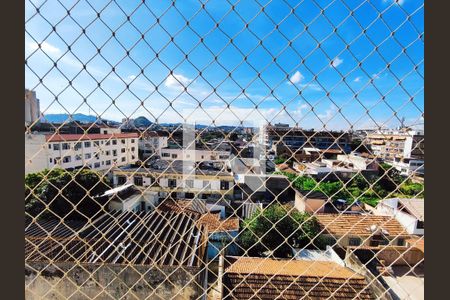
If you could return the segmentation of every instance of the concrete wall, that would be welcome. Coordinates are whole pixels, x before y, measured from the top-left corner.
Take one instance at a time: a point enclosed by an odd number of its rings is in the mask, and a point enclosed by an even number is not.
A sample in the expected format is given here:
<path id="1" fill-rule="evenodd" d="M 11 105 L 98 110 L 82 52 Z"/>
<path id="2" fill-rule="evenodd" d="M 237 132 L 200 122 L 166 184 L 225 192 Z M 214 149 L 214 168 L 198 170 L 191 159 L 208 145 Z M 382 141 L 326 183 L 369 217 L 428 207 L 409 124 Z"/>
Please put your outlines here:
<path id="1" fill-rule="evenodd" d="M 324 205 L 326 200 L 322 199 L 316 199 L 312 198 L 302 197 L 299 192 L 296 191 L 295 196 L 295 206 L 300 212 L 317 213 L 322 213 L 324 210 Z"/>
<path id="2" fill-rule="evenodd" d="M 50 167 L 49 162 L 49 151 L 47 146 L 45 143 L 45 135 L 31 134 L 25 134 L 25 174 L 42 171 L 44 169 Z"/>
<path id="3" fill-rule="evenodd" d="M 52 264 L 48 262 L 27 262 L 25 268 L 25 297 L 30 300 L 39 299 L 67 299 L 70 295 L 72 299 L 154 299 L 198 299 L 202 292 L 203 274 L 197 275 L 199 268 L 157 266 L 159 268 L 148 266 L 132 266 L 115 265 L 83 264 L 83 267 L 68 262 Z"/>
<path id="4" fill-rule="evenodd" d="M 389 265 L 396 266 L 400 266 L 404 265 L 409 266 L 413 266 L 421 262 L 424 258 L 424 253 L 420 250 L 416 248 L 394 247 L 389 247 L 379 251 L 376 256 L 380 260 L 384 260 L 384 265 L 389 266 Z"/>

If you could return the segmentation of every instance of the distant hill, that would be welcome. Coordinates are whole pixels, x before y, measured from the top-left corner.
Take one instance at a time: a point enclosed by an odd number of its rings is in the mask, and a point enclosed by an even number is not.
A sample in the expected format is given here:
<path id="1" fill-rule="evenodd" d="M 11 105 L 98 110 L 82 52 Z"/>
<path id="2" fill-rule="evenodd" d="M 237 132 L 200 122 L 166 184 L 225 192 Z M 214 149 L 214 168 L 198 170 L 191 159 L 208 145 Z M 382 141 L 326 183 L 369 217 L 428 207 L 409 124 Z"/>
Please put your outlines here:
<path id="1" fill-rule="evenodd" d="M 104 119 L 99 119 L 95 116 L 82 114 L 80 113 L 76 113 L 78 114 L 73 114 L 70 118 L 69 114 L 46 114 L 45 116 L 41 117 L 41 122 L 48 123 L 62 123 L 67 122 L 76 121 L 80 123 L 92 123 L 100 121 L 104 122 L 115 123 L 117 124 L 117 122 L 111 121 Z"/>
<path id="2" fill-rule="evenodd" d="M 139 128 L 140 127 L 148 127 L 152 125 L 152 122 L 147 119 L 146 117 L 140 116 L 134 120 L 134 126 Z"/>

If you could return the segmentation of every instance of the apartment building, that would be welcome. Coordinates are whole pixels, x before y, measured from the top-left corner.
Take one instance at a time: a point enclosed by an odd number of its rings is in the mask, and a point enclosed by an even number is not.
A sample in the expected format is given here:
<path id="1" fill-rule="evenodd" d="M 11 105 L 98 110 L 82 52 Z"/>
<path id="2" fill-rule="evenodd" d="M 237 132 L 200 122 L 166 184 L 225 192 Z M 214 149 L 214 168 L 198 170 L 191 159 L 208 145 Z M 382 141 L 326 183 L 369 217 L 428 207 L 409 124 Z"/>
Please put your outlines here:
<path id="1" fill-rule="evenodd" d="M 209 149 L 184 149 L 180 147 L 171 147 L 169 148 L 165 148 L 161 149 L 161 159 L 166 160 L 179 160 L 202 161 L 227 160 L 231 156 L 231 151 L 217 150 L 213 147 Z"/>
<path id="2" fill-rule="evenodd" d="M 139 140 L 139 154 L 141 159 L 144 160 L 150 157 L 158 155 L 159 157 L 161 154 L 161 149 L 168 147 L 168 136 L 165 135 L 159 132 L 153 131 L 147 131 L 149 132 L 144 132 L 140 135 Z"/>
<path id="3" fill-rule="evenodd" d="M 424 159 L 424 135 L 422 132 L 410 130 L 399 130 L 391 131 L 386 130 L 384 131 L 377 131 L 377 132 L 368 134 L 366 138 L 366 142 L 371 148 L 374 155 L 387 160 L 393 160 L 396 158 L 409 158 Z"/>
<path id="4" fill-rule="evenodd" d="M 202 162 L 198 163 L 190 161 L 173 160 L 175 161 L 157 160 L 144 167 L 123 167 L 117 168 L 112 171 L 113 177 L 113 184 L 117 186 L 131 183 L 143 190 L 158 192 L 160 197 L 166 197 L 170 195 L 175 199 L 186 198 L 191 199 L 195 197 L 203 199 L 218 199 L 222 197 L 229 198 L 233 195 L 234 178 L 232 174 L 225 168 L 224 164 L 216 162 Z"/>
<path id="5" fill-rule="evenodd" d="M 25 125 L 29 125 L 32 124 L 37 121 L 40 117 L 40 106 L 39 99 L 36 98 L 36 92 L 31 90 L 25 89 Z"/>
<path id="6" fill-rule="evenodd" d="M 285 124 L 277 124 L 273 125 L 266 125 L 262 127 L 259 137 L 259 143 L 273 149 L 278 145 L 288 147 L 293 150 L 302 149 L 306 147 L 309 147 L 321 149 L 336 149 L 341 150 L 348 154 L 351 150 L 351 137 L 348 132 L 324 131 L 305 130 L 299 127 L 290 127 Z"/>
<path id="7" fill-rule="evenodd" d="M 37 172 L 47 168 L 51 168 L 56 166 L 70 170 L 86 167 L 97 170 L 107 170 L 114 166 L 123 166 L 135 163 L 138 159 L 138 133 L 113 133 L 109 132 L 105 129 L 107 133 L 95 134 L 25 134 L 25 173 Z"/>

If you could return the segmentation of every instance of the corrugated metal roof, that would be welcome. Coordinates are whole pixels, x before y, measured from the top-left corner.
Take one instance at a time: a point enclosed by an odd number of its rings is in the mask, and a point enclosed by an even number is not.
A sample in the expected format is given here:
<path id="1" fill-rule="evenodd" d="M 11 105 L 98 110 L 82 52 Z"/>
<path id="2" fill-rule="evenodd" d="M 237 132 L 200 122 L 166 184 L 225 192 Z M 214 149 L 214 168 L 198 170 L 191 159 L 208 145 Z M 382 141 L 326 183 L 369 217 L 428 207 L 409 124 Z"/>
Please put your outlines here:
<path id="1" fill-rule="evenodd" d="M 42 239 L 37 239 L 26 234 L 26 248 L 25 254 L 26 260 L 35 261 L 51 259 L 55 261 L 76 261 L 84 263 L 104 263 L 119 264 L 124 263 L 142 265 L 156 264 L 161 265 L 171 265 L 200 266 L 206 246 L 203 242 L 206 238 L 206 230 L 196 222 L 198 218 L 195 214 L 153 211 L 139 213 L 129 212 L 106 214 L 93 221 L 90 225 L 77 232 L 60 238 L 56 236 L 46 236 Z M 50 225 L 45 231 L 52 230 Z"/>

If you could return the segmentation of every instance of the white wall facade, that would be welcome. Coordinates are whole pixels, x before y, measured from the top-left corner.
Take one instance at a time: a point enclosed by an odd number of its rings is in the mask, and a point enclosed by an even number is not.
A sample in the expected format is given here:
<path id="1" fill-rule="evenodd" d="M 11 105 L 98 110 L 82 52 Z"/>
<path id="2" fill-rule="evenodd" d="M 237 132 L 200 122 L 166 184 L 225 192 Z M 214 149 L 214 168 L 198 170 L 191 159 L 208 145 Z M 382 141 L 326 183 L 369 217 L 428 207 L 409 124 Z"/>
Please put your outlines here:
<path id="1" fill-rule="evenodd" d="M 25 136 L 25 164 L 26 166 L 25 173 L 41 171 L 46 168 L 52 168 L 56 166 L 66 169 L 80 168 L 85 166 L 95 170 L 107 170 L 114 166 L 122 166 L 134 163 L 138 160 L 138 143 L 137 138 L 132 135 L 118 135 L 117 138 L 109 134 L 102 136 L 98 134 L 95 135 L 95 139 L 77 141 L 84 135 L 69 135 L 71 140 L 61 141 L 53 141 L 48 136 L 36 134 Z"/>
<path id="2" fill-rule="evenodd" d="M 175 149 L 163 148 L 160 155 L 161 159 L 168 160 L 180 160 L 201 161 L 222 160 L 222 161 L 226 160 L 230 157 L 231 153 L 227 151 L 200 150 L 200 149 L 191 150 L 181 149 Z"/>
<path id="3" fill-rule="evenodd" d="M 417 228 L 417 223 L 419 220 L 415 217 L 405 212 L 397 210 L 398 203 L 398 199 L 394 198 L 392 199 L 386 199 L 379 203 L 375 209 L 373 214 L 380 215 L 385 215 L 394 216 L 399 223 L 407 230 L 408 234 L 423 235 L 424 233 L 424 229 Z"/>

